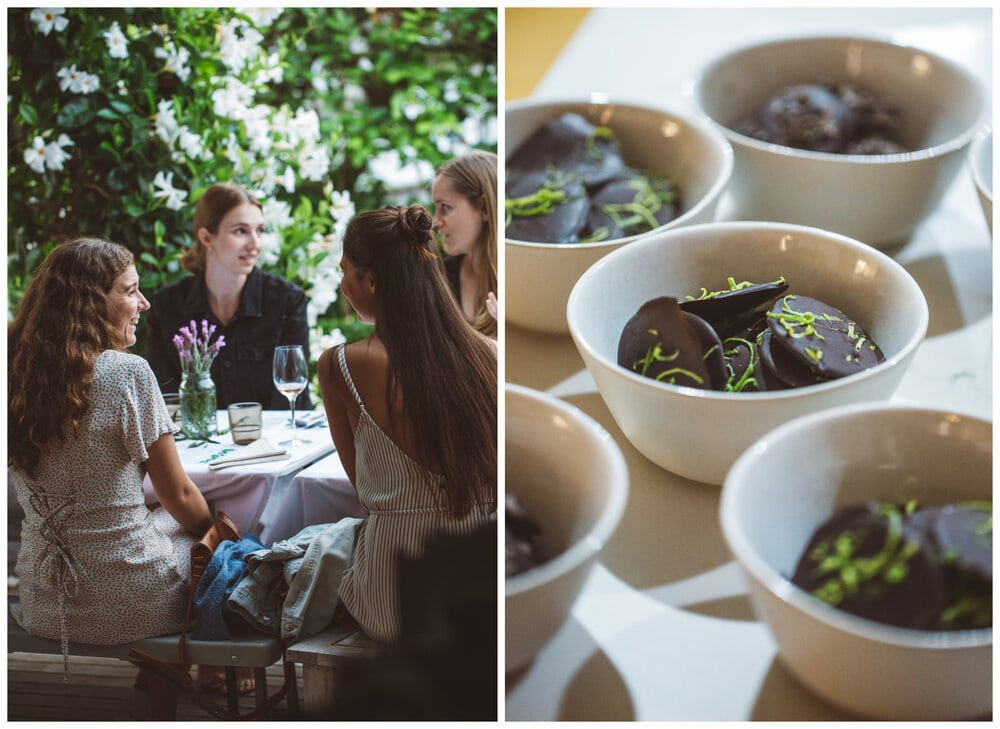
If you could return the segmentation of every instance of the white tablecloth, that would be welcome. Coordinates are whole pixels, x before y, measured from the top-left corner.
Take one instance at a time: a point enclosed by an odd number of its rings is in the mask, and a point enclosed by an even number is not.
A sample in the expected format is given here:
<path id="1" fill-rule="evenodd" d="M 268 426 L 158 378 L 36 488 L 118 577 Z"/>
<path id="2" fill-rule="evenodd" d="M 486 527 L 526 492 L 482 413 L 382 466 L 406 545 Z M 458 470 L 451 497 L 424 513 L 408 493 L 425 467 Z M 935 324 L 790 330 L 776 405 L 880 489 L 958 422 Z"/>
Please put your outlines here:
<path id="1" fill-rule="evenodd" d="M 306 526 L 324 523 L 331 523 L 348 516 L 365 517 L 367 512 L 358 501 L 356 491 L 346 475 L 338 453 L 333 453 L 302 470 L 294 477 L 278 503 L 275 514 L 262 533 L 261 539 L 264 544 L 270 544 L 293 536 Z"/>
<path id="2" fill-rule="evenodd" d="M 290 453 L 287 459 L 247 465 L 233 466 L 213 471 L 207 467 L 215 455 L 238 448 L 228 433 L 213 438 L 214 442 L 177 440 L 177 449 L 186 472 L 215 509 L 225 511 L 244 533 L 257 530 L 261 521 L 269 498 L 273 491 L 278 491 L 300 470 L 331 452 L 334 448 L 328 427 L 306 429 L 298 428 L 300 440 L 309 440 L 308 444 L 289 448 Z M 288 411 L 263 411 L 263 435 L 276 445 L 291 438 Z M 148 475 L 143 484 L 147 503 L 157 503 Z M 217 414 L 220 427 L 228 428 L 228 416 L 224 410 Z"/>
<path id="3" fill-rule="evenodd" d="M 835 720 L 852 718 L 812 695 L 782 666 L 768 628 L 754 618 L 744 581 L 725 544 L 718 524 L 719 488 L 693 483 L 654 466 L 629 444 L 612 418 L 569 337 L 541 335 L 507 325 L 504 339 L 506 380 L 562 397 L 596 419 L 620 444 L 630 469 L 631 491 L 623 521 L 606 546 L 564 628 L 524 672 L 507 678 L 505 716 L 509 720 Z M 682 81 L 715 55 L 747 43 L 793 33 L 884 33 L 956 60 L 992 87 L 992 21 L 990 9 L 900 8 L 811 9 L 782 7 L 761 9 L 607 8 L 593 10 L 537 87 L 534 98 L 574 98 L 601 91 L 620 101 L 632 100 L 685 110 Z M 892 255 L 921 285 L 931 310 L 928 334 L 894 399 L 992 417 L 992 246 L 969 172 L 965 168 L 931 217 L 918 228 L 909 244 Z M 515 282 L 506 281 L 506 296 L 515 296 Z M 508 50 L 516 50 L 516 40 L 507 35 Z M 718 217 L 725 218 L 727 207 L 724 196 Z"/>

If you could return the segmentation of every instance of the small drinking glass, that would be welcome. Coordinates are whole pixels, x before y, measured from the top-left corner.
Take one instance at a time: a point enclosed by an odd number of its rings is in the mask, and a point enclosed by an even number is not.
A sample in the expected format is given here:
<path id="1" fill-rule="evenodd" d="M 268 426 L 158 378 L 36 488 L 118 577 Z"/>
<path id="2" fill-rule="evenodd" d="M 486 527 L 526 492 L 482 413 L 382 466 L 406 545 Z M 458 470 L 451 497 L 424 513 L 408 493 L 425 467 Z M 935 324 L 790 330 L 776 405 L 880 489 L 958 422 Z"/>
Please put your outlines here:
<path id="1" fill-rule="evenodd" d="M 259 439 L 262 435 L 262 404 L 255 402 L 231 403 L 228 407 L 228 414 L 233 442 L 238 445 L 246 445 Z"/>
<path id="2" fill-rule="evenodd" d="M 276 388 L 288 398 L 291 412 L 292 438 L 279 444 L 283 446 L 296 446 L 308 444 L 313 441 L 298 438 L 295 420 L 295 399 L 307 386 L 308 370 L 302 345 L 283 345 L 275 348 L 273 363 L 273 380 Z"/>

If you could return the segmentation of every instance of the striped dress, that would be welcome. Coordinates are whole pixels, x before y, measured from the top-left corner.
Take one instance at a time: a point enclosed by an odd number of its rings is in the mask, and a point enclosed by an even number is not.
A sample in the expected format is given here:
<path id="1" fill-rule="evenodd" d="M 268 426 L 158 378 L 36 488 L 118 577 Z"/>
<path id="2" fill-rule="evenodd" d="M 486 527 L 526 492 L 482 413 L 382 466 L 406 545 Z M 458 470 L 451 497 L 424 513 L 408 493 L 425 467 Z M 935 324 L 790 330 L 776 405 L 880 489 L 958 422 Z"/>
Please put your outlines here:
<path id="1" fill-rule="evenodd" d="M 495 518 L 496 500 L 477 504 L 461 519 L 454 518 L 443 501 L 443 477 L 429 471 L 406 455 L 368 414 L 348 370 L 343 345 L 338 349 L 338 359 L 345 381 L 361 409 L 360 418 L 354 437 L 356 451 L 355 484 L 360 502 L 370 514 L 356 532 L 353 564 L 344 573 L 340 589 L 340 599 L 365 633 L 376 640 L 393 641 L 399 638 L 399 593 L 397 560 L 400 555 L 412 558 L 421 556 L 429 538 L 440 533 L 469 534 Z"/>

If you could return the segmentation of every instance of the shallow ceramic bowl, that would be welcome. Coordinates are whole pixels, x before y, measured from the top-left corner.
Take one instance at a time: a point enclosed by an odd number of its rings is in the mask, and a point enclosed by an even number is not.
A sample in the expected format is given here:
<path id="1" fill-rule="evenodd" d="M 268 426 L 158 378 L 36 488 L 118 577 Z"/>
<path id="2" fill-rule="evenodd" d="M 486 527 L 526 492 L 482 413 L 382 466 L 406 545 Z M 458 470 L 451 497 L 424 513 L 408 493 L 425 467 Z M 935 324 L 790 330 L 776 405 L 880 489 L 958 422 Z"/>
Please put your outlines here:
<path id="1" fill-rule="evenodd" d="M 752 606 L 774 635 L 781 660 L 798 679 L 819 696 L 842 709 L 869 718 L 900 720 L 937 720 L 981 717 L 992 712 L 992 630 L 924 631 L 899 628 L 851 615 L 820 602 L 787 581 L 814 530 L 841 505 L 870 500 L 904 501 L 915 498 L 927 505 L 991 498 L 992 470 L 992 423 L 972 417 L 911 406 L 861 404 L 834 409 L 795 420 L 765 436 L 743 454 L 725 479 L 720 510 L 722 533 L 748 579 Z"/>
<path id="2" fill-rule="evenodd" d="M 604 400 L 625 436 L 642 454 L 665 469 L 694 480 L 718 485 L 742 450 L 768 431 L 795 417 L 849 402 L 889 399 L 895 391 L 926 332 L 929 308 L 919 286 L 899 264 L 874 248 L 833 233 L 789 224 L 750 222 L 725 222 L 692 226 L 647 237 L 604 257 L 581 277 L 570 296 L 567 313 L 571 335 Z M 803 388 L 769 392 L 730 393 L 697 389 L 654 381 L 617 364 L 617 346 L 624 325 L 645 301 L 667 294 L 681 299 L 704 288 L 720 290 L 730 276 L 739 281 L 767 282 L 785 276 L 792 292 L 817 298 L 840 309 L 860 324 L 878 344 L 887 358 L 882 364 L 845 378 Z"/>
<path id="3" fill-rule="evenodd" d="M 590 101 L 513 102 L 507 105 L 505 119 L 506 148 L 510 154 L 542 125 L 568 112 L 578 113 L 593 124 L 611 127 L 620 143 L 625 160 L 631 165 L 665 176 L 673 182 L 681 197 L 682 211 L 678 217 L 654 230 L 659 231 L 712 220 L 719 198 L 729 179 L 733 166 L 732 150 L 719 132 L 710 124 L 667 111 L 594 99 Z M 579 276 L 601 257 L 641 236 L 631 236 L 602 242 L 582 244 L 548 244 L 507 239 L 505 248 L 506 284 L 505 318 L 507 322 L 538 331 L 566 334 L 565 308 L 568 295 Z"/>
<path id="4" fill-rule="evenodd" d="M 982 209 L 992 237 L 992 216 L 993 212 L 992 193 L 992 167 L 993 147 L 992 132 L 989 128 L 976 135 L 971 145 L 969 156 L 969 164 Z"/>
<path id="5" fill-rule="evenodd" d="M 897 247 L 936 206 L 962 166 L 967 148 L 983 118 L 985 93 L 980 83 L 968 72 L 952 62 L 922 50 L 877 39 L 832 37 L 787 39 L 741 48 L 712 61 L 689 83 L 695 105 L 717 124 L 734 148 L 735 166 L 730 188 L 740 218 L 804 224 L 842 233 L 877 247 Z M 759 141 L 730 129 L 754 112 L 774 93 L 789 85 L 823 80 L 851 83 L 891 98 L 901 108 L 900 142 L 916 151 L 886 155 L 843 155 L 808 151 Z"/>
<path id="6" fill-rule="evenodd" d="M 516 496 L 542 528 L 537 545 L 546 562 L 505 580 L 505 661 L 508 674 L 527 664 L 564 624 L 586 578 L 605 543 L 617 527 L 625 507 L 629 483 L 626 463 L 616 443 L 600 425 L 575 407 L 555 397 L 523 387 L 506 384 L 506 492 Z"/>

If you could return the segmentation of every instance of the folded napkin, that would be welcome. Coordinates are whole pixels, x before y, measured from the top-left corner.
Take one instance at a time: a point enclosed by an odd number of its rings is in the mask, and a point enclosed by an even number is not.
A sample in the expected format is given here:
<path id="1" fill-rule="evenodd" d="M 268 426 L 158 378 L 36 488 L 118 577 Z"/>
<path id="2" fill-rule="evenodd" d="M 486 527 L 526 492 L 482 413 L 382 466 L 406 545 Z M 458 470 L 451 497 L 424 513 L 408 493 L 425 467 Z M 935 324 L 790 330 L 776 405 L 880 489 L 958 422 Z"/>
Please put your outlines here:
<path id="1" fill-rule="evenodd" d="M 208 466 L 211 471 L 232 466 L 253 464 L 286 459 L 289 455 L 289 450 L 273 445 L 265 438 L 261 438 L 246 446 L 235 446 L 229 450 L 220 452 L 218 456 L 212 459 Z"/>

